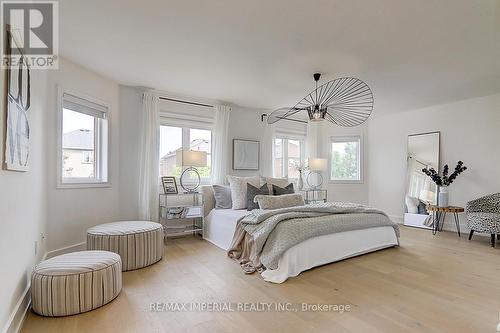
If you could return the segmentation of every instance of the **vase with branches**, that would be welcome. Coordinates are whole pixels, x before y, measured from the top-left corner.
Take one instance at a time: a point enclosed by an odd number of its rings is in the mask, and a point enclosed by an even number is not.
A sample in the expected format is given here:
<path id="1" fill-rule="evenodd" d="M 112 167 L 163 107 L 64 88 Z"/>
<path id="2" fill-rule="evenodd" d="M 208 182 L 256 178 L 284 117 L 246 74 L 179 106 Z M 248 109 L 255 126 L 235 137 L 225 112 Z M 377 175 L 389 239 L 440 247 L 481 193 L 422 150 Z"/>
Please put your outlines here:
<path id="1" fill-rule="evenodd" d="M 303 173 L 305 169 L 305 165 L 303 163 L 297 162 L 294 164 L 295 168 L 299 173 L 297 181 L 297 186 L 298 190 L 302 190 L 304 186 L 303 181 Z"/>
<path id="2" fill-rule="evenodd" d="M 447 163 L 443 168 L 443 171 L 441 175 L 433 168 L 426 168 L 422 169 L 422 172 L 431 178 L 434 183 L 439 187 L 439 198 L 438 202 L 439 206 L 444 207 L 448 207 L 448 186 L 452 184 L 459 175 L 464 172 L 467 168 L 462 161 L 458 161 L 453 173 L 449 174 L 449 167 Z"/>

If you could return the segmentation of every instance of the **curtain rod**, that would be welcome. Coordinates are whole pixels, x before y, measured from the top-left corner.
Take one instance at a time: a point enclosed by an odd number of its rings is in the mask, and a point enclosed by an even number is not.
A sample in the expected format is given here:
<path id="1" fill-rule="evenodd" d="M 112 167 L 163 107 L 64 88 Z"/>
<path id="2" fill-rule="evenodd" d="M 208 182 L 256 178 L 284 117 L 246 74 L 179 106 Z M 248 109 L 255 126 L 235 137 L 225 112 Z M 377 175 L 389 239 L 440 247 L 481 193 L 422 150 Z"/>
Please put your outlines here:
<path id="1" fill-rule="evenodd" d="M 159 97 L 159 99 L 170 101 L 187 104 L 194 105 L 198 106 L 207 107 L 213 108 L 215 106 L 211 105 L 205 104 L 193 102 L 184 101 L 182 100 L 174 99 L 163 97 Z"/>
<path id="2" fill-rule="evenodd" d="M 307 121 L 295 119 L 291 118 L 279 117 L 277 117 L 281 119 L 279 120 L 284 120 L 289 121 L 302 123 L 307 124 Z M 268 114 L 264 113 L 262 114 L 261 115 L 261 122 L 264 122 L 264 118 L 268 116 Z"/>

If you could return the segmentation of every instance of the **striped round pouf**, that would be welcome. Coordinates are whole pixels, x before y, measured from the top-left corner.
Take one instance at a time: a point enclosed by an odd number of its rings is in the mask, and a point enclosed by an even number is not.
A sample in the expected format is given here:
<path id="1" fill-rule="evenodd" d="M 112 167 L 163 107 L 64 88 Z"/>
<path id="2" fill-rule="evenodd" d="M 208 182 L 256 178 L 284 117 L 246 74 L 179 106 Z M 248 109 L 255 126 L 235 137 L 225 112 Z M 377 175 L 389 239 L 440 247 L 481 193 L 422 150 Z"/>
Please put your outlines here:
<path id="1" fill-rule="evenodd" d="M 127 271 L 149 266 L 161 260 L 163 256 L 163 228 L 161 224 L 147 221 L 123 221 L 98 225 L 87 230 L 87 250 L 104 250 L 114 252 L 120 255 L 122 260 L 122 270 Z"/>
<path id="2" fill-rule="evenodd" d="M 114 253 L 105 251 L 82 251 L 60 255 L 44 261 L 34 267 L 31 278 L 31 294 L 33 311 L 43 316 L 68 316 L 92 310 L 102 306 L 108 303 L 118 296 L 122 288 L 121 261 L 120 256 Z"/>

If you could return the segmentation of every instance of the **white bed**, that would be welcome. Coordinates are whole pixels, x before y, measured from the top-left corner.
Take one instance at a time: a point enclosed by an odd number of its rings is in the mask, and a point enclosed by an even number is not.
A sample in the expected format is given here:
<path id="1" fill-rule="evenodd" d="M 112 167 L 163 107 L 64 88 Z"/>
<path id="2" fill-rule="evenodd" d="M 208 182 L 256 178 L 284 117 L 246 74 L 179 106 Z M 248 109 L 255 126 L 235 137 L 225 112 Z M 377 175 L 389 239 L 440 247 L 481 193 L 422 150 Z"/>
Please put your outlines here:
<path id="1" fill-rule="evenodd" d="M 204 239 L 226 251 L 228 250 L 232 240 L 238 219 L 248 214 L 250 212 L 246 210 L 220 209 L 212 209 L 209 214 L 205 217 L 204 226 L 204 234 L 203 232 Z"/>
<path id="2" fill-rule="evenodd" d="M 393 227 L 386 226 L 383 227 L 364 229 L 331 234 L 312 238 L 294 246 L 285 252 L 280 259 L 276 270 L 266 270 L 261 275 L 267 282 L 281 283 L 285 281 L 290 277 L 296 276 L 302 272 L 311 268 L 334 262 L 367 253 L 386 248 L 396 246 L 399 244 Z"/>
<path id="3" fill-rule="evenodd" d="M 392 226 L 381 227 L 357 230 L 314 237 L 294 246 L 285 252 L 280 259 L 276 270 L 266 270 L 261 274 L 265 281 L 276 283 L 282 283 L 290 277 L 296 276 L 302 272 L 311 268 L 386 248 L 400 245 Z M 232 240 L 238 219 L 248 214 L 248 210 L 213 209 L 213 198 L 209 198 L 211 189 L 205 194 L 205 210 L 209 212 L 205 219 L 204 226 L 204 238 L 227 252 Z"/>

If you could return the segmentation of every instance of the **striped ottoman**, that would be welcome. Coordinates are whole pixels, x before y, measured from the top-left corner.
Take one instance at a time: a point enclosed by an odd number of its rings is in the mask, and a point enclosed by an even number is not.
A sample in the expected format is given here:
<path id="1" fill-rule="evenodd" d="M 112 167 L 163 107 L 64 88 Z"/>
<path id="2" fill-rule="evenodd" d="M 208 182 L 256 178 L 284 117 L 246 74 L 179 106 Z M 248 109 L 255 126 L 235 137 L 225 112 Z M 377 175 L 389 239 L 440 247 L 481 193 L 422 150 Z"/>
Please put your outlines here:
<path id="1" fill-rule="evenodd" d="M 87 230 L 87 250 L 104 250 L 114 252 L 120 255 L 122 260 L 122 270 L 127 271 L 149 266 L 161 260 L 163 256 L 163 228 L 161 224 L 153 222 L 143 221 L 123 221 L 98 225 Z"/>
<path id="2" fill-rule="evenodd" d="M 35 266 L 31 278 L 31 295 L 33 311 L 43 316 L 68 316 L 92 310 L 102 306 L 108 303 L 118 296 L 122 288 L 121 261 L 120 256 L 114 253 L 105 251 L 82 251 L 62 255 L 46 260 Z"/>

